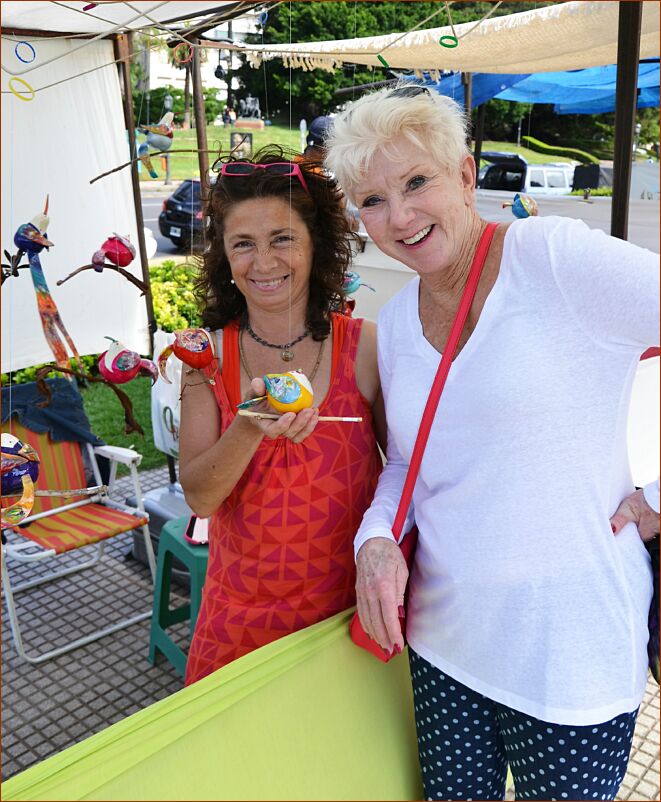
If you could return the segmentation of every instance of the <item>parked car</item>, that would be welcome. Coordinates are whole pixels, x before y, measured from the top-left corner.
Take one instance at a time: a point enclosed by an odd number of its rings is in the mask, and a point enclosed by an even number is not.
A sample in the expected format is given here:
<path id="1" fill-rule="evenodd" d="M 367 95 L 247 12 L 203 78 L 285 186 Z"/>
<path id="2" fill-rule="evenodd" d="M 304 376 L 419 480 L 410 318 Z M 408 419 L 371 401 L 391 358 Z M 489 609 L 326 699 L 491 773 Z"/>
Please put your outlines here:
<path id="1" fill-rule="evenodd" d="M 482 153 L 482 158 L 492 163 L 480 170 L 478 178 L 478 188 L 519 192 L 534 195 L 538 194 L 553 195 L 568 194 L 572 191 L 574 165 L 563 162 L 554 162 L 542 164 L 529 164 L 525 158 L 517 154 L 487 151 Z"/>
<path id="2" fill-rule="evenodd" d="M 192 240 L 193 248 L 200 247 L 203 241 L 203 234 L 204 222 L 200 196 L 200 181 L 193 179 L 188 179 L 183 181 L 169 197 L 165 200 L 158 220 L 160 233 L 165 237 L 169 238 L 176 247 L 183 250 L 190 250 Z"/>

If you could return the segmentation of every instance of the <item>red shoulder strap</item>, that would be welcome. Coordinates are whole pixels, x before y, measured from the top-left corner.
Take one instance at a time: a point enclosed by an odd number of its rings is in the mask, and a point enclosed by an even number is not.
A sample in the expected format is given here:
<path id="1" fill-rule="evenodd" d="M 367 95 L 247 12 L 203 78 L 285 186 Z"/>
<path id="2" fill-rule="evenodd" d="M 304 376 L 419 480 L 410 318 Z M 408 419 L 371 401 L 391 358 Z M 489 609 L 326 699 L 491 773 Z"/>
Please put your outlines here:
<path id="1" fill-rule="evenodd" d="M 463 294 L 433 383 L 421 421 L 397 512 L 392 529 L 395 539 L 399 540 L 410 504 L 415 484 L 431 427 L 461 334 L 477 288 L 484 263 L 497 223 L 489 223 L 483 233 L 477 247 Z"/>

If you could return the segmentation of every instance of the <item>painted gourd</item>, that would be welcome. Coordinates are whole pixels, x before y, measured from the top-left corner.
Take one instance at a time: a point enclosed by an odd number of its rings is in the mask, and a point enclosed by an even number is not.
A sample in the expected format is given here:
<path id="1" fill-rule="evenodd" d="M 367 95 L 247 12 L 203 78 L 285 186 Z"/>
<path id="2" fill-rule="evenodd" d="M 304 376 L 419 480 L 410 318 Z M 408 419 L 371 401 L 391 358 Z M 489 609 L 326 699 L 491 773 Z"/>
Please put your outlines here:
<path id="1" fill-rule="evenodd" d="M 285 373 L 266 374 L 263 378 L 265 383 L 268 402 L 280 413 L 297 412 L 312 406 L 314 399 L 313 389 L 307 377 L 301 371 L 292 371 Z"/>
<path id="2" fill-rule="evenodd" d="M 1 449 L 2 455 L 1 466 L 1 479 L 2 497 L 21 494 L 21 499 L 2 509 L 1 519 L 4 525 L 14 525 L 19 523 L 31 513 L 34 503 L 34 484 L 38 479 L 40 459 L 37 453 L 30 445 L 19 440 L 9 433 L 2 433 L 1 440 Z"/>

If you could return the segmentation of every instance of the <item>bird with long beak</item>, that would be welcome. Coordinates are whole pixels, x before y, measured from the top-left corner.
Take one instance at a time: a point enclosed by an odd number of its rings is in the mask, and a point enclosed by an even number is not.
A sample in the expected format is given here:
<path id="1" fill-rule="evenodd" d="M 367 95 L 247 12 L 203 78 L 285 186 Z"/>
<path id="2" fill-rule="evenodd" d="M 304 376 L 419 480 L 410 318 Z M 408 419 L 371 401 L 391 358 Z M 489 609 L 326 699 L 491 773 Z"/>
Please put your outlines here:
<path id="1" fill-rule="evenodd" d="M 138 156 L 152 178 L 159 177 L 154 168 L 149 155 L 149 149 L 151 148 L 157 151 L 165 151 L 169 150 L 173 142 L 173 129 L 172 125 L 174 117 L 173 112 L 166 112 L 157 125 L 147 125 L 140 126 L 140 131 L 147 134 L 145 142 L 141 143 L 138 149 Z"/>
<path id="2" fill-rule="evenodd" d="M 51 295 L 40 261 L 39 254 L 45 248 L 53 247 L 54 243 L 47 239 L 49 196 L 47 196 L 43 213 L 38 214 L 28 223 L 19 226 L 14 237 L 14 242 L 21 252 L 27 253 L 31 275 L 36 295 L 38 310 L 45 337 L 59 367 L 69 368 L 69 357 L 65 346 L 60 336 L 62 334 L 82 372 L 83 369 L 79 354 L 74 343 L 62 321 L 59 311 Z"/>

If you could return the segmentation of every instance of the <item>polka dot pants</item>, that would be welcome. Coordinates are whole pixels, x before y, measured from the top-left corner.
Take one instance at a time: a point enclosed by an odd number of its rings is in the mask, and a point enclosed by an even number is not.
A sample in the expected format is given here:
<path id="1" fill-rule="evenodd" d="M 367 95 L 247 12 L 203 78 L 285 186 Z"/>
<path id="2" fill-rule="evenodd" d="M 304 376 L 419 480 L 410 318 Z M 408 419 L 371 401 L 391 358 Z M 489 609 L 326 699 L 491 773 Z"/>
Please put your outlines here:
<path id="1" fill-rule="evenodd" d="M 493 701 L 445 675 L 409 648 L 419 755 L 426 800 L 504 800 L 508 764 L 513 775 L 517 799 L 566 800 L 613 800 L 626 772 L 637 712 L 622 714 L 610 721 L 592 726 L 565 726 L 541 721 Z"/>

